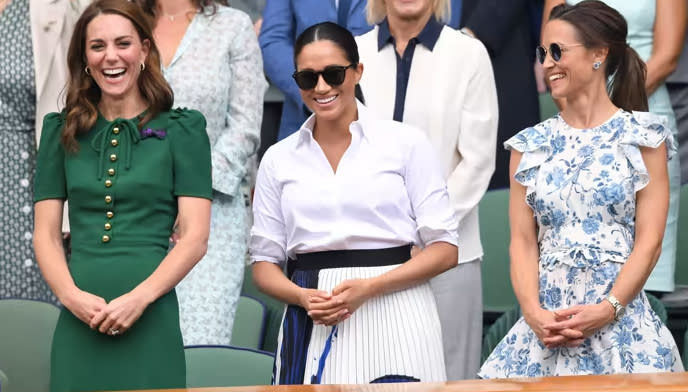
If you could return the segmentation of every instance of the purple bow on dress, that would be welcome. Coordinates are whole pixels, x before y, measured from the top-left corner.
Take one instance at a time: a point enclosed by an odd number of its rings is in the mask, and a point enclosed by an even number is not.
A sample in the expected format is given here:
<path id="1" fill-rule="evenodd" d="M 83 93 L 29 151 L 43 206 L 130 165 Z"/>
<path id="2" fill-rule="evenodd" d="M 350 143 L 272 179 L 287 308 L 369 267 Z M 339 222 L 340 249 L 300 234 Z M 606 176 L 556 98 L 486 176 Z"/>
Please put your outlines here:
<path id="1" fill-rule="evenodd" d="M 166 135 L 166 133 L 165 129 L 156 129 L 149 128 L 141 130 L 141 139 L 143 139 L 151 137 L 157 137 L 159 139 L 164 139 Z"/>

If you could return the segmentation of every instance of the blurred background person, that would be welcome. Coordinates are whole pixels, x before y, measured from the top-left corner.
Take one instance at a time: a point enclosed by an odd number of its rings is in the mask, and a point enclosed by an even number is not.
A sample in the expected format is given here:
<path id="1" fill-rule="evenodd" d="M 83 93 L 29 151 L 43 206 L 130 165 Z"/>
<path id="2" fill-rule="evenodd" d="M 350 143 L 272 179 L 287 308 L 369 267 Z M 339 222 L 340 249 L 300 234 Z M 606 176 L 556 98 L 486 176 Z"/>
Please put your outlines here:
<path id="1" fill-rule="evenodd" d="M 574 6 L 562 4 L 552 9 L 550 19 L 545 25 L 538 57 L 550 82 L 552 96 L 567 102 L 558 115 L 520 132 L 504 145 L 512 151 L 511 165 L 510 214 L 511 240 L 510 246 L 512 283 L 523 314 L 493 351 L 481 368 L 480 377 L 491 378 L 683 371 L 679 352 L 671 333 L 651 307 L 643 287 L 659 256 L 669 203 L 667 159 L 675 155 L 675 145 L 665 117 L 648 112 L 644 63 L 635 51 L 626 44 L 628 27 L 621 14 L 604 3 L 592 0 Z"/>
<path id="2" fill-rule="evenodd" d="M 539 23 L 533 23 L 533 16 L 542 12 L 542 0 L 451 0 L 451 18 L 448 24 L 481 41 L 490 55 L 497 91 L 499 116 L 498 133 L 496 147 L 496 167 L 488 189 L 509 188 L 509 153 L 502 148 L 503 143 L 519 131 L 540 121 L 538 93 L 533 69 L 534 59 L 533 49 L 539 42 Z"/>
<path id="3" fill-rule="evenodd" d="M 43 117 L 48 113 L 62 109 L 64 102 L 64 89 L 68 73 L 66 55 L 74 24 L 88 1 L 66 0 L 45 1 L 35 0 L 4 0 L 0 5 L 0 97 L 0 207 L 0 297 L 24 298 L 54 302 L 58 301 L 45 282 L 36 263 L 32 242 L 34 218 L 33 211 L 33 186 L 37 146 L 40 139 Z"/>
<path id="4" fill-rule="evenodd" d="M 446 179 L 451 205 L 458 217 L 459 264 L 431 280 L 430 284 L 437 303 L 442 329 L 445 362 L 448 380 L 475 378 L 480 364 L 482 333 L 482 304 L 481 259 L 483 255 L 478 220 L 478 204 L 485 193 L 494 170 L 498 119 L 497 91 L 488 53 L 481 42 L 444 25 L 449 15 L 449 0 L 368 0 L 368 22 L 377 25 L 373 30 L 357 38 L 361 60 L 365 67 L 361 85 L 366 105 L 382 117 L 410 124 L 426 132 L 442 165 L 442 175 Z"/>
<path id="5" fill-rule="evenodd" d="M 248 168 L 259 146 L 264 93 L 267 85 L 264 76 L 260 50 L 250 19 L 245 13 L 228 7 L 225 0 L 142 0 L 143 9 L 155 18 L 154 36 L 161 53 L 163 73 L 173 90 L 175 106 L 198 109 L 205 116 L 212 149 L 213 198 L 210 235 L 207 253 L 203 259 L 177 287 L 180 306 L 180 318 L 185 345 L 216 344 L 229 345 L 236 308 L 242 285 L 247 254 L 248 210 L 242 185 L 249 177 Z"/>
<path id="6" fill-rule="evenodd" d="M 688 183 L 688 28 L 683 40 L 683 47 L 681 51 L 681 55 L 675 70 L 666 80 L 666 84 L 671 100 L 676 117 L 681 171 L 681 185 Z"/>
<path id="7" fill-rule="evenodd" d="M 366 21 L 365 14 L 366 0 L 266 0 L 259 40 L 264 59 L 265 71 L 268 78 L 283 94 L 284 98 L 277 139 L 281 140 L 298 130 L 311 112 L 301 99 L 299 91 L 291 77 L 295 67 L 292 60 L 294 41 L 305 29 L 317 23 L 328 21 L 335 22 L 351 31 L 355 36 L 364 33 L 372 29 Z M 274 143 L 275 140 L 264 140 L 265 148 Z"/>
<path id="8" fill-rule="evenodd" d="M 35 221 L 34 242 L 37 258 L 45 278 L 62 304 L 51 347 L 51 392 L 184 388 L 186 368 L 175 286 L 203 256 L 207 248 L 212 192 L 210 148 L 203 115 L 197 111 L 184 109 L 171 110 L 174 94 L 160 71 L 160 60 L 148 20 L 137 4 L 125 0 L 99 0 L 89 6 L 76 23 L 67 58 L 70 75 L 65 110 L 45 116 L 41 145 L 38 154 L 35 187 Z M 60 229 L 65 199 L 70 202 L 72 254 L 68 265 L 64 255 Z M 177 219 L 179 230 L 179 243 L 168 253 L 169 237 Z"/>
<path id="9" fill-rule="evenodd" d="M 664 83 L 665 79 L 675 70 L 682 49 L 687 16 L 685 0 L 638 0 L 634 1 L 616 0 L 605 0 L 604 3 L 619 11 L 628 23 L 628 43 L 647 65 L 647 74 L 645 85 L 649 101 L 649 112 L 667 116 L 670 127 L 677 141 L 677 126 L 669 94 Z M 661 256 L 645 286 L 646 290 L 654 291 L 659 296 L 664 292 L 672 292 L 675 286 L 675 275 L 680 187 L 680 164 L 678 155 L 668 162 L 669 174 L 670 198 L 669 210 L 663 240 Z M 565 2 L 561 0 L 546 0 L 543 20 L 548 20 L 551 8 Z M 561 110 L 566 105 L 566 101 L 558 101 Z M 578 4 L 580 0 L 569 0 L 568 4 Z"/>

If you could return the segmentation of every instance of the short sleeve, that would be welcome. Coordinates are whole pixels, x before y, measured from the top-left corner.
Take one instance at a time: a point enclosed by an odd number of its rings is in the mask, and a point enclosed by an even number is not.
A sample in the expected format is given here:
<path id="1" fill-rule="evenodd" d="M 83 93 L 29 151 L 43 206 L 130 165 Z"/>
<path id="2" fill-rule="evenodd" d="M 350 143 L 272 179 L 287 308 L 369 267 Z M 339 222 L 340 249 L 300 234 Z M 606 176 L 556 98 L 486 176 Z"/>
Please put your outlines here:
<path id="1" fill-rule="evenodd" d="M 423 246 L 427 246 L 433 243 L 442 241 L 457 245 L 458 241 L 457 233 L 458 229 L 458 222 L 454 211 L 451 207 L 446 182 L 442 176 L 439 162 L 427 137 L 421 131 L 414 129 L 408 129 L 413 136 L 410 140 L 410 147 L 406 162 L 405 181 L 407 190 L 417 225 L 417 232 Z"/>
<path id="2" fill-rule="evenodd" d="M 42 127 L 41 138 L 37 157 L 36 172 L 34 182 L 34 198 L 35 202 L 48 199 L 67 199 L 65 171 L 64 158 L 65 160 L 65 152 L 61 142 L 61 137 L 64 124 L 64 114 L 60 113 L 49 113 L 44 118 Z"/>
<path id="3" fill-rule="evenodd" d="M 203 115 L 196 110 L 176 109 L 171 112 L 168 133 L 170 140 L 173 159 L 174 185 L 174 195 L 179 196 L 185 196 L 212 199 L 212 181 L 210 144 L 206 129 L 206 121 Z"/>
<path id="4" fill-rule="evenodd" d="M 534 191 L 535 184 L 540 166 L 547 160 L 551 153 L 551 147 L 548 138 L 547 131 L 550 125 L 548 119 L 546 122 L 524 129 L 509 139 L 504 144 L 505 149 L 516 150 L 523 154 L 518 167 L 514 175 L 515 180 L 527 188 L 528 195 Z"/>
<path id="5" fill-rule="evenodd" d="M 281 188 L 275 177 L 275 168 L 270 149 L 269 148 L 262 160 L 258 171 L 253 203 L 253 224 L 250 234 L 249 249 L 251 262 L 265 261 L 282 265 L 287 261 L 287 254 L 286 249 L 287 245 L 285 224 L 281 208 Z"/>
<path id="6" fill-rule="evenodd" d="M 626 118 L 627 124 L 624 128 L 624 132 L 620 142 L 625 155 L 633 169 L 633 175 L 634 189 L 636 192 L 646 186 L 650 180 L 648 171 L 644 163 L 639 147 L 657 148 L 666 142 L 667 160 L 671 159 L 677 153 L 677 147 L 666 117 L 648 112 L 634 112 Z"/>

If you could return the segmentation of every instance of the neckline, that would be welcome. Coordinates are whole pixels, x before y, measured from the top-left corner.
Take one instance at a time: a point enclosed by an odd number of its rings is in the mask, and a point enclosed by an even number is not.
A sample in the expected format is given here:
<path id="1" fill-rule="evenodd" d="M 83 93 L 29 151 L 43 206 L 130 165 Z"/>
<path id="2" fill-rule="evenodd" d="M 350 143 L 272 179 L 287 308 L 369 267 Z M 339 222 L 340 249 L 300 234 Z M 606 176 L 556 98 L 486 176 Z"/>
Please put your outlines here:
<path id="1" fill-rule="evenodd" d="M 560 111 L 557 115 L 560 121 L 569 129 L 582 132 L 589 131 L 593 131 L 601 128 L 606 126 L 612 122 L 616 118 L 623 114 L 624 110 L 622 108 L 618 108 L 610 117 L 603 122 L 598 125 L 587 128 L 578 128 L 571 125 L 564 119 Z"/>

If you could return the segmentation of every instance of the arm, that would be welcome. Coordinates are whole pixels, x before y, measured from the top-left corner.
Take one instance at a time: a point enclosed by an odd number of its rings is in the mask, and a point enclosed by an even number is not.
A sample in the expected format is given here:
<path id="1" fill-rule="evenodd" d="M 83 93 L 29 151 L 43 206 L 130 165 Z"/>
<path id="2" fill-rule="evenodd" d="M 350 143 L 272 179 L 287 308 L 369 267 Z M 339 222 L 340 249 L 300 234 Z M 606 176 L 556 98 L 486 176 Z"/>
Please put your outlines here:
<path id="1" fill-rule="evenodd" d="M 294 70 L 293 53 L 296 27 L 291 2 L 286 0 L 267 0 L 263 15 L 263 20 L 259 40 L 264 59 L 265 72 L 271 82 L 277 86 L 288 98 L 294 102 L 302 103 L 299 91 L 291 76 Z"/>
<path id="2" fill-rule="evenodd" d="M 461 109 L 461 122 L 457 137 L 457 149 L 461 159 L 459 163 L 449 176 L 447 182 L 451 203 L 455 211 L 460 226 L 467 213 L 474 209 L 478 204 L 486 191 L 495 168 L 495 162 L 498 120 L 498 106 L 496 88 L 490 60 L 485 50 L 481 46 L 479 54 L 472 57 L 478 59 L 465 92 L 467 96 Z"/>
<path id="3" fill-rule="evenodd" d="M 640 147 L 643 159 L 651 179 L 646 187 L 637 192 L 636 199 L 636 213 L 635 220 L 636 224 L 634 248 L 621 269 L 610 291 L 624 306 L 630 303 L 643 287 L 658 259 L 660 254 L 668 210 L 669 200 L 669 184 L 666 161 L 666 144 L 663 143 L 659 148 Z M 606 325 L 614 321 L 614 308 L 609 302 L 604 300 L 596 304 L 574 306 L 568 309 L 556 312 L 558 321 L 547 327 L 555 330 L 561 328 L 569 328 L 581 331 L 586 337 L 591 335 Z"/>
<path id="4" fill-rule="evenodd" d="M 510 32 L 515 24 L 520 23 L 519 17 L 525 14 L 527 7 L 527 0 L 511 0 L 507 1 L 495 0 L 480 0 L 473 11 L 470 15 L 465 15 L 465 21 L 462 25 L 469 29 L 486 47 L 491 55 L 499 52 L 510 36 Z"/>
<path id="5" fill-rule="evenodd" d="M 74 282 L 68 268 L 63 247 L 62 226 L 63 201 L 58 199 L 47 199 L 39 201 L 35 204 L 34 230 L 33 241 L 37 261 L 43 275 L 60 302 L 78 318 L 88 325 L 93 317 L 107 306 L 104 299 L 79 289 Z"/>
<path id="6" fill-rule="evenodd" d="M 575 345 L 581 342 L 582 333 L 568 328 L 563 328 L 557 331 L 545 329 L 546 326 L 556 321 L 554 313 L 542 308 L 539 299 L 539 247 L 536 233 L 537 228 L 532 209 L 526 203 L 526 187 L 517 182 L 514 178 L 515 173 L 521 160 L 522 154 L 516 150 L 512 150 L 510 164 L 510 180 L 509 213 L 511 239 L 510 248 L 510 271 L 512 284 L 524 318 L 537 337 L 550 348 L 562 345 Z"/>
<path id="7" fill-rule="evenodd" d="M 237 195 L 240 183 L 246 174 L 246 164 L 250 157 L 255 154 L 260 144 L 260 130 L 263 108 L 263 100 L 267 85 L 262 72 L 263 67 L 260 50 L 255 36 L 251 27 L 249 18 L 245 16 L 241 21 L 240 25 L 234 27 L 237 35 L 233 40 L 233 46 L 229 55 L 231 80 L 226 122 L 226 127 L 212 148 L 212 168 L 213 188 L 227 195 Z"/>
<path id="8" fill-rule="evenodd" d="M 147 306 L 174 288 L 188 273 L 205 254 L 209 233 L 211 200 L 193 197 L 178 197 L 179 240 L 151 275 L 129 292 L 113 300 L 92 319 L 90 324 L 91 328 L 98 328 L 101 333 L 105 333 L 111 328 L 117 330 L 121 333 L 131 328 L 141 315 Z"/>
<path id="9" fill-rule="evenodd" d="M 654 35 L 652 53 L 646 64 L 647 68 L 647 73 L 645 85 L 648 95 L 651 95 L 677 67 L 683 46 L 684 34 L 686 26 L 686 9 L 687 5 L 685 0 L 660 0 L 656 2 L 656 14 L 654 26 Z"/>

